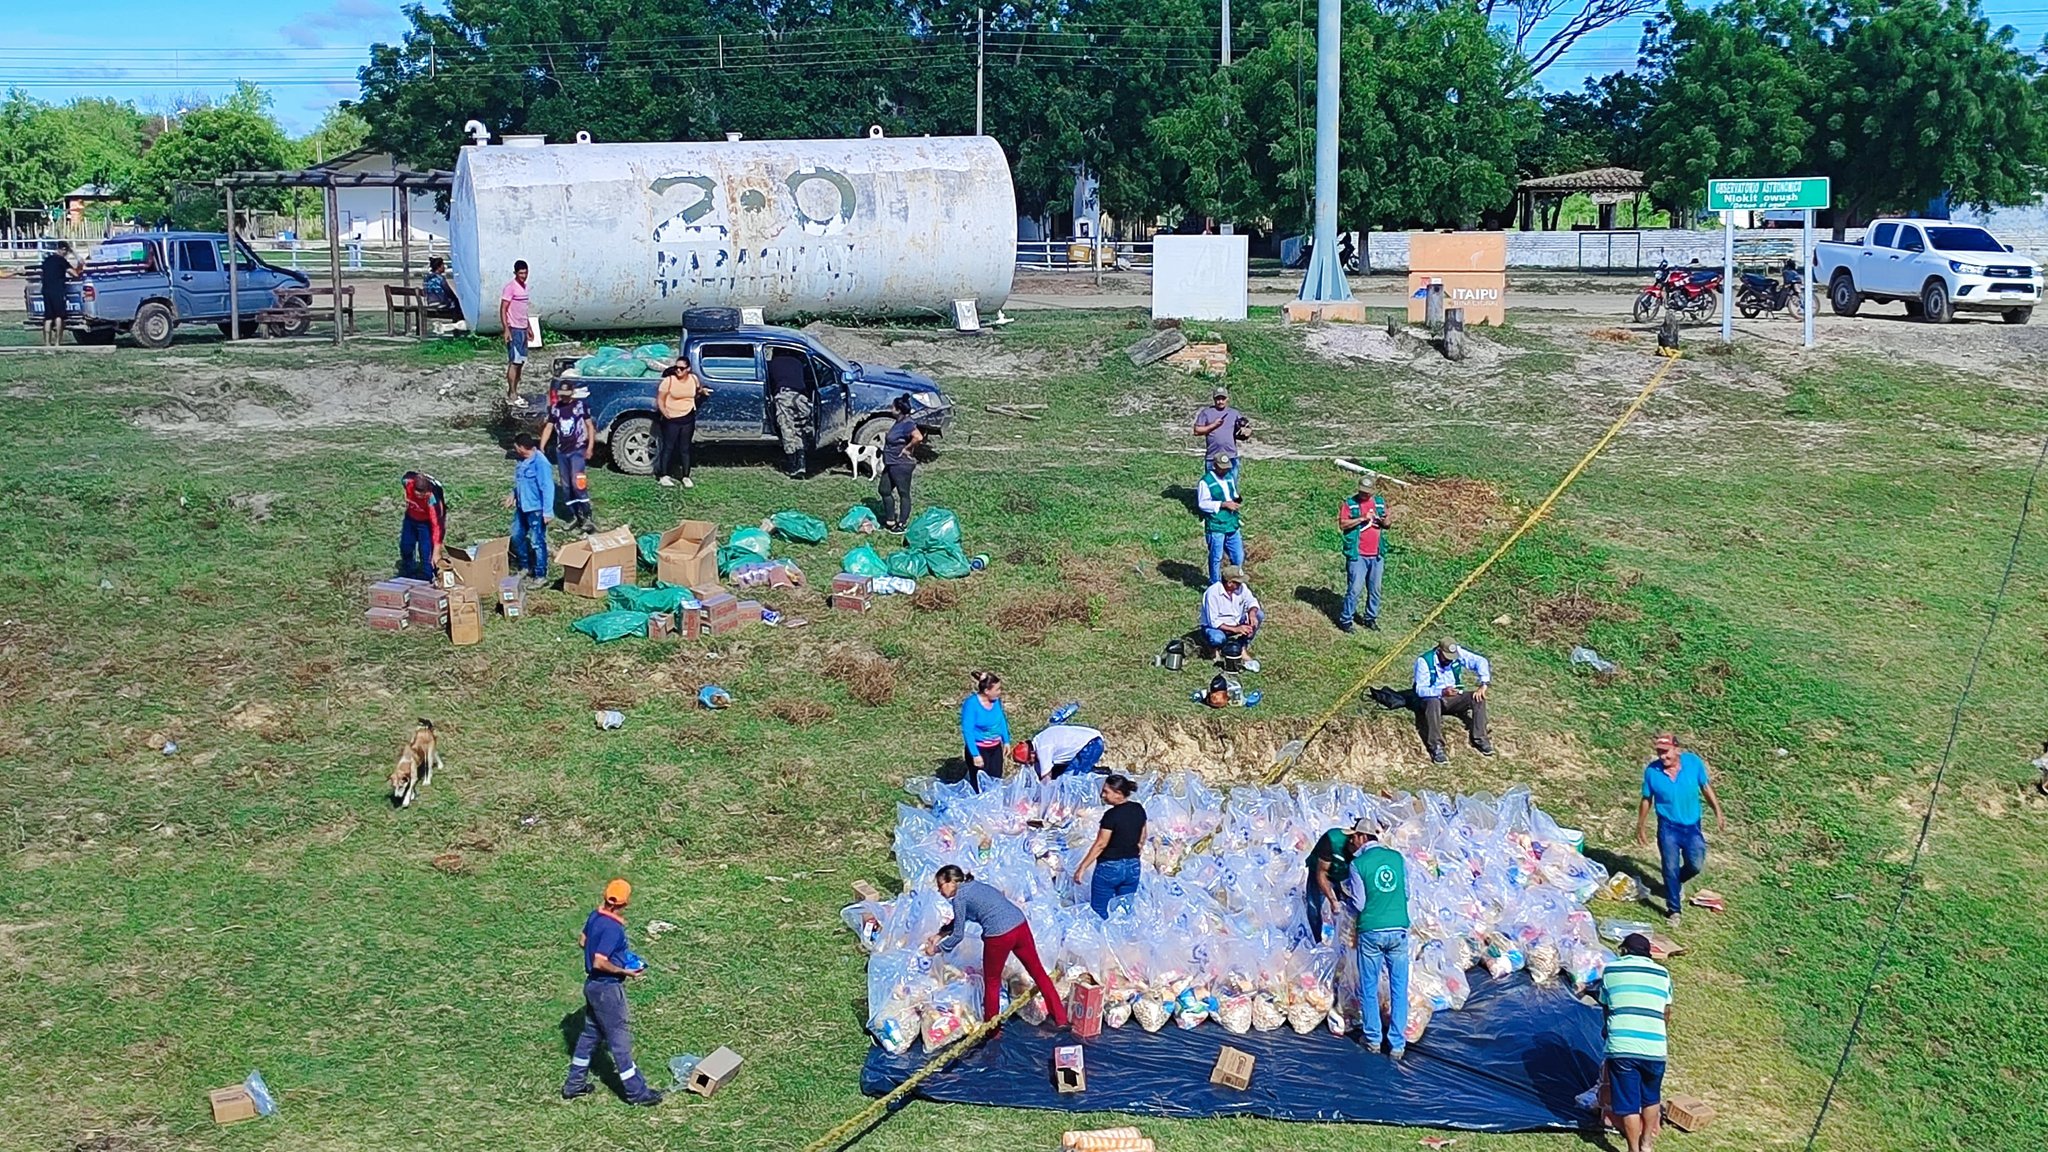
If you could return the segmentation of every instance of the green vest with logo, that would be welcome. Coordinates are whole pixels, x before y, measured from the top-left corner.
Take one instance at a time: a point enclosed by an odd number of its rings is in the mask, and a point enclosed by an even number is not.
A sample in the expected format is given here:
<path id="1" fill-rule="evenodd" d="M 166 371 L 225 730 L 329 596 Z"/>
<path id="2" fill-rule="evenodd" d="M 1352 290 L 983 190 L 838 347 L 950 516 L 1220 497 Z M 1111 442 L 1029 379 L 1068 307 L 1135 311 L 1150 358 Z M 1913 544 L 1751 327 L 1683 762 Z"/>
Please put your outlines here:
<path id="1" fill-rule="evenodd" d="M 1238 510 L 1219 508 L 1215 511 L 1207 514 L 1205 526 L 1207 532 L 1224 534 L 1236 532 L 1240 529 L 1240 518 Z M 1219 502 L 1235 502 L 1239 499 L 1236 485 L 1228 479 L 1210 473 L 1205 475 L 1203 481 L 1210 499 Z"/>
<path id="2" fill-rule="evenodd" d="M 1372 518 L 1382 518 L 1385 514 L 1385 504 L 1383 499 L 1376 495 L 1372 499 L 1372 508 L 1368 509 L 1356 496 L 1348 498 L 1346 504 L 1347 518 L 1358 518 L 1370 512 Z M 1369 519 L 1343 532 L 1342 541 L 1342 555 L 1348 558 L 1359 554 L 1359 538 L 1370 522 Z M 1366 555 L 1380 555 L 1378 529 L 1374 529 L 1374 550 Z"/>
<path id="3" fill-rule="evenodd" d="M 1405 861 L 1399 852 L 1380 844 L 1374 844 L 1356 857 L 1352 869 L 1362 879 L 1364 899 L 1357 921 L 1359 933 L 1410 927 Z"/>

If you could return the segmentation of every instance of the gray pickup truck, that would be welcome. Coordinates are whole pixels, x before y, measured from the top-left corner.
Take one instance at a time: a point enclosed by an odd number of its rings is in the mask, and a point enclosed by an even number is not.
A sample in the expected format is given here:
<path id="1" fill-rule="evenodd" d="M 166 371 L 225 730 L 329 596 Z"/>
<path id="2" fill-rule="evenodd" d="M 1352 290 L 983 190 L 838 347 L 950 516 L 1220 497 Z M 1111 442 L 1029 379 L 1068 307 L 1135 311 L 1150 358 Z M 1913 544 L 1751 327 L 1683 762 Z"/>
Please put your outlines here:
<path id="1" fill-rule="evenodd" d="M 117 235 L 97 243 L 86 256 L 82 276 L 69 282 L 66 326 L 81 343 L 110 343 L 124 333 L 146 348 L 169 346 L 178 325 L 215 324 L 225 333 L 230 320 L 228 237 L 221 233 L 149 232 Z M 281 308 L 292 298 L 302 299 L 310 283 L 304 274 L 267 264 L 237 239 L 233 247 L 235 287 L 246 330 L 257 310 Z M 44 304 L 38 266 L 28 274 L 25 291 L 29 327 L 41 326 Z M 310 312 L 299 307 L 278 331 L 285 335 L 301 335 L 311 320 Z"/>

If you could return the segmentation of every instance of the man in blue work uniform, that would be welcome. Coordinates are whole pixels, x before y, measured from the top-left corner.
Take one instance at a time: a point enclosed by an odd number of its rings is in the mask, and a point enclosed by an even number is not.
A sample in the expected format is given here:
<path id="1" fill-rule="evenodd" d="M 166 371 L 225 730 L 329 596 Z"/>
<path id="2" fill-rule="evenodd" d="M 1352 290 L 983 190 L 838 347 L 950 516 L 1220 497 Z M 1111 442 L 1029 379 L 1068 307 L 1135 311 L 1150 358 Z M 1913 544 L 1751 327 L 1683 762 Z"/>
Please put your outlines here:
<path id="1" fill-rule="evenodd" d="M 573 1050 L 569 1072 L 561 1091 L 564 1099 L 573 1099 L 596 1090 L 589 1080 L 590 1063 L 601 1040 L 607 1045 L 629 1103 L 644 1106 L 659 1105 L 664 1095 L 647 1084 L 633 1060 L 624 980 L 644 976 L 645 968 L 629 950 L 622 912 L 630 901 L 631 887 L 624 879 L 613 879 L 605 888 L 602 905 L 588 916 L 581 938 L 586 968 L 584 1025 Z"/>
<path id="2" fill-rule="evenodd" d="M 1657 758 L 1645 765 L 1638 817 L 1637 844 L 1647 845 L 1647 819 L 1653 808 L 1657 816 L 1657 832 L 1670 926 L 1677 927 L 1681 920 L 1683 882 L 1698 875 L 1706 862 L 1707 846 L 1702 829 L 1702 797 L 1710 804 L 1716 815 L 1717 832 L 1725 831 L 1725 817 L 1702 757 L 1679 746 L 1673 733 L 1658 734 L 1654 746 Z"/>

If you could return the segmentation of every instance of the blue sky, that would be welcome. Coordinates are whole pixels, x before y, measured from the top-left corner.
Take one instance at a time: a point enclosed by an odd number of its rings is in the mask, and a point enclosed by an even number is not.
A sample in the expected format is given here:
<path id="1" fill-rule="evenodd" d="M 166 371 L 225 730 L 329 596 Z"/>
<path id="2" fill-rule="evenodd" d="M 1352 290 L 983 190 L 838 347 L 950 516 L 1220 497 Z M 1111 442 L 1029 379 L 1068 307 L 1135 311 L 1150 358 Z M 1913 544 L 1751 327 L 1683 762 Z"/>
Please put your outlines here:
<path id="1" fill-rule="evenodd" d="M 272 93 L 280 119 L 294 134 L 309 130 L 332 103 L 356 95 L 355 73 L 372 42 L 397 40 L 406 26 L 398 0 L 274 0 L 258 7 L 213 0 L 76 0 L 70 4 L 22 0 L 8 5 L 6 38 L 0 41 L 0 88 L 18 87 L 41 99 L 59 102 L 79 96 L 110 96 L 131 100 L 148 111 L 173 111 L 195 96 L 220 96 L 241 76 L 255 80 Z M 1547 88 L 1574 87 L 1583 76 L 1632 67 L 1641 24 L 1633 19 L 1590 36 L 1544 77 Z M 2048 26 L 2048 10 L 2037 0 L 1987 0 L 1992 17 L 2017 26 L 2023 46 L 2038 47 Z"/>

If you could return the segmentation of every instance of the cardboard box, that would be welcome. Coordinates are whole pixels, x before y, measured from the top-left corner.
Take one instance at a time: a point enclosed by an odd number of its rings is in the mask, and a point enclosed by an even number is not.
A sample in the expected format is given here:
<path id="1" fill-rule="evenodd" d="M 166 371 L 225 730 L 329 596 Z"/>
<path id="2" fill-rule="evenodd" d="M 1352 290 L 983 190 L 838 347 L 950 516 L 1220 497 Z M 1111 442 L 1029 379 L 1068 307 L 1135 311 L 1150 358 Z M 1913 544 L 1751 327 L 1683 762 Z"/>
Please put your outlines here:
<path id="1" fill-rule="evenodd" d="M 369 587 L 369 606 L 373 608 L 404 609 L 409 586 L 395 580 L 377 582 Z"/>
<path id="2" fill-rule="evenodd" d="M 1211 1084 L 1239 1090 L 1247 1090 L 1256 1059 L 1249 1053 L 1225 1045 L 1220 1051 L 1210 1078 Z"/>
<path id="3" fill-rule="evenodd" d="M 480 643 L 482 638 L 482 611 L 480 597 L 475 589 L 465 586 L 460 586 L 450 591 L 448 616 L 449 636 L 455 646 L 468 646 Z"/>
<path id="4" fill-rule="evenodd" d="M 496 600 L 499 612 L 508 619 L 517 619 L 525 614 L 525 587 L 521 577 L 513 576 L 504 579 L 499 582 Z"/>
<path id="5" fill-rule="evenodd" d="M 649 617 L 647 636 L 650 640 L 667 639 L 675 636 L 675 616 L 666 612 L 653 612 Z"/>
<path id="6" fill-rule="evenodd" d="M 859 612 L 869 611 L 872 607 L 872 601 L 869 596 L 852 592 L 833 593 L 827 600 L 831 608 Z"/>
<path id="7" fill-rule="evenodd" d="M 374 607 L 367 610 L 364 616 L 366 624 L 373 629 L 396 632 L 404 630 L 409 624 L 409 618 L 406 610 L 399 608 Z"/>
<path id="8" fill-rule="evenodd" d="M 438 611 L 445 611 L 449 603 L 450 591 L 430 585 L 417 585 L 408 589 L 405 600 L 405 607 L 409 609 L 428 608 Z"/>
<path id="9" fill-rule="evenodd" d="M 443 575 L 451 578 L 453 584 L 480 590 L 495 589 L 510 573 L 509 536 L 484 540 L 460 549 L 453 547 L 446 548 L 448 568 Z"/>
<path id="10" fill-rule="evenodd" d="M 259 1115 L 255 1100 L 244 1085 L 211 1090 L 208 1095 L 214 1121 L 220 1126 L 255 1119 Z"/>
<path id="11" fill-rule="evenodd" d="M 1056 1091 L 1061 1094 L 1081 1093 L 1086 1090 L 1084 1049 L 1079 1045 L 1055 1046 L 1052 1063 L 1052 1074 Z"/>
<path id="12" fill-rule="evenodd" d="M 689 1092 L 708 1098 L 713 1095 L 736 1075 L 744 1060 L 729 1048 L 721 1046 L 697 1064 L 691 1073 L 688 1088 Z"/>
<path id="13" fill-rule="evenodd" d="M 738 613 L 743 624 L 756 623 L 762 621 L 763 602 L 756 600 L 739 600 L 738 605 Z"/>
<path id="14" fill-rule="evenodd" d="M 882 899 L 880 892 L 875 888 L 873 884 L 865 880 L 858 880 L 852 883 L 851 888 L 855 895 L 860 899 L 867 902 L 880 903 Z"/>
<path id="15" fill-rule="evenodd" d="M 430 604 L 420 604 L 409 607 L 406 611 L 407 619 L 412 626 L 439 630 L 448 627 L 449 613 L 445 607 L 436 607 Z"/>
<path id="16" fill-rule="evenodd" d="M 847 572 L 842 572 L 835 575 L 830 590 L 830 594 L 845 592 L 852 592 L 864 595 L 872 594 L 873 578 Z"/>
<path id="17" fill-rule="evenodd" d="M 1069 994 L 1068 1013 L 1072 1031 L 1077 1038 L 1090 1038 L 1100 1035 L 1103 1025 L 1104 1001 L 1104 989 L 1101 985 L 1090 982 L 1075 984 Z"/>
<path id="18" fill-rule="evenodd" d="M 702 638 L 708 630 L 708 622 L 707 615 L 701 607 L 683 607 L 679 613 L 679 632 L 683 638 L 693 640 Z"/>
<path id="19" fill-rule="evenodd" d="M 633 584 L 636 571 L 636 544 L 629 525 L 622 525 L 615 529 L 569 543 L 560 552 L 564 591 L 589 598 L 603 599 L 610 588 Z"/>
<path id="20" fill-rule="evenodd" d="M 1670 1096 L 1664 1100 L 1664 1118 L 1684 1132 L 1697 1132 L 1708 1126 L 1716 1118 L 1716 1110 L 1708 1102 L 1692 1096 Z"/>
<path id="21" fill-rule="evenodd" d="M 716 525 L 708 521 L 686 520 L 661 535 L 657 549 L 657 577 L 661 582 L 684 587 L 714 584 L 718 578 Z"/>

